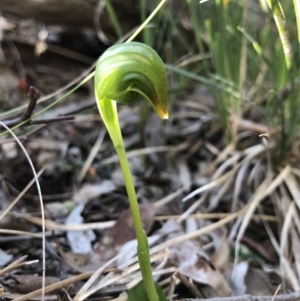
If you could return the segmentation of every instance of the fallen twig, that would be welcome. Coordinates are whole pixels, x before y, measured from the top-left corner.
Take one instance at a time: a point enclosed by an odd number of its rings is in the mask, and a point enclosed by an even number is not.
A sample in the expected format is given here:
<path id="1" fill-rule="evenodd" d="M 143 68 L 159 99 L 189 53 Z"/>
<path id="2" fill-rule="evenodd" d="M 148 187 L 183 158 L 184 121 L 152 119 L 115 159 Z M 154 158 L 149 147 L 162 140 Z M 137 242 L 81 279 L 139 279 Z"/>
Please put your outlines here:
<path id="1" fill-rule="evenodd" d="M 175 275 L 196 297 L 203 298 L 203 296 L 196 286 L 191 282 L 190 282 L 188 278 L 182 274 L 178 272 Z"/>
<path id="2" fill-rule="evenodd" d="M 31 120 L 32 115 L 36 106 L 38 100 L 41 96 L 41 92 L 34 87 L 32 85 L 29 89 L 28 94 L 30 100 L 26 110 L 21 117 L 9 120 L 6 120 L 2 121 L 5 125 L 9 127 L 13 127 L 19 124 L 24 123 L 21 125 L 29 126 L 27 125 L 43 124 L 47 124 L 59 121 L 72 120 L 74 119 L 74 116 L 59 116 L 55 118 L 47 119 L 35 120 Z M 1 126 L 0 124 L 0 128 L 4 128 Z"/>
<path id="3" fill-rule="evenodd" d="M 24 121 L 28 120 L 29 121 L 24 124 L 28 125 L 30 123 L 31 119 L 30 119 L 32 115 L 35 108 L 37 102 L 41 95 L 40 91 L 35 88 L 36 87 L 31 86 L 29 89 L 28 94 L 30 100 L 26 110 L 22 116 L 18 118 L 10 120 L 6 120 L 2 122 L 6 125 L 6 126 L 11 127 L 16 125 Z"/>
<path id="4" fill-rule="evenodd" d="M 59 282 L 55 283 L 45 287 L 45 293 L 49 293 L 57 290 L 63 287 L 67 287 L 69 285 L 86 279 L 92 276 L 94 272 L 86 272 L 68 279 L 63 280 Z M 30 299 L 41 295 L 42 293 L 42 289 L 38 289 L 38 290 L 32 292 L 24 295 L 18 298 L 14 299 L 16 301 L 21 301 L 30 300 Z"/>
<path id="5" fill-rule="evenodd" d="M 28 123 L 31 125 L 46 124 L 62 121 L 67 121 L 74 120 L 74 116 L 58 116 L 58 117 L 46 119 L 33 120 Z"/>

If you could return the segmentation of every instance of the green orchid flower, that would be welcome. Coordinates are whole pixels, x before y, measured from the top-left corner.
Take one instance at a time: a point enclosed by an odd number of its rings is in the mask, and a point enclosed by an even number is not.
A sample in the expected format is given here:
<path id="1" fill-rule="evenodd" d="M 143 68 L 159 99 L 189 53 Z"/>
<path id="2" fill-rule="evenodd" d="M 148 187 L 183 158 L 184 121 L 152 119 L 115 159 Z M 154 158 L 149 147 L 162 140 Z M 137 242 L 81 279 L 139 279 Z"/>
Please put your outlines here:
<path id="1" fill-rule="evenodd" d="M 133 181 L 126 153 L 119 123 L 117 111 L 117 102 L 128 104 L 135 102 L 141 96 L 146 99 L 156 112 L 163 119 L 168 119 L 167 84 L 167 74 L 163 62 L 155 51 L 150 47 L 144 44 L 135 42 L 131 42 L 114 46 L 105 51 L 99 60 L 96 67 L 94 80 L 95 86 L 95 93 L 99 111 L 112 140 L 120 161 L 133 219 L 138 244 L 137 250 L 140 266 L 145 288 L 150 301 L 159 301 L 166 300 L 164 296 L 158 295 L 152 276 L 150 259 L 148 241 L 144 231 Z"/>

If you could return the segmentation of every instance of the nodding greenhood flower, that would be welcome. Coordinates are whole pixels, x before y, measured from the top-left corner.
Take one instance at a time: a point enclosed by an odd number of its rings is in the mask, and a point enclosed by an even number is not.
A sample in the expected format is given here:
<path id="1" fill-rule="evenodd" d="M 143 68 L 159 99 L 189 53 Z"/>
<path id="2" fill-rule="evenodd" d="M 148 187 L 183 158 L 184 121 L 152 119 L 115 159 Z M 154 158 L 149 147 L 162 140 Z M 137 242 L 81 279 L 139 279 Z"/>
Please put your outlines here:
<path id="1" fill-rule="evenodd" d="M 145 44 L 134 42 L 116 45 L 111 47 L 104 52 L 97 63 L 95 74 L 95 92 L 98 103 L 107 100 L 113 100 L 117 102 L 129 104 L 137 100 L 139 95 L 145 97 L 159 116 L 163 119 L 168 119 L 167 88 L 167 77 L 164 65 L 157 53 L 150 47 Z"/>
<path id="2" fill-rule="evenodd" d="M 114 46 L 105 51 L 98 61 L 95 72 L 95 93 L 100 114 L 113 142 L 115 148 L 118 155 L 123 174 L 133 219 L 134 226 L 138 243 L 137 250 L 142 276 L 146 291 L 150 301 L 166 300 L 166 298 L 160 299 L 155 286 L 152 275 L 148 242 L 144 231 L 133 181 L 126 153 L 118 118 L 116 103 L 119 102 L 129 104 L 137 100 L 138 96 L 141 95 L 148 100 L 151 105 L 160 117 L 164 119 L 168 118 L 167 89 L 167 77 L 164 65 L 157 53 L 150 47 L 141 43 L 132 42 Z"/>

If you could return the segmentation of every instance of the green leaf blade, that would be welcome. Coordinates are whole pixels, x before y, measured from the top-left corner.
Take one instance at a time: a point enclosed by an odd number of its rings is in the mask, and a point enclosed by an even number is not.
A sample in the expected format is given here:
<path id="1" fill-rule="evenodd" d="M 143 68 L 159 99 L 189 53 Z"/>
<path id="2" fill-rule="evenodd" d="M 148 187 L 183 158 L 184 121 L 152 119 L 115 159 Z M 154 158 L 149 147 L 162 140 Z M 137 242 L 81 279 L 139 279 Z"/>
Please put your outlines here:
<path id="1" fill-rule="evenodd" d="M 128 295 L 128 301 L 150 301 L 150 300 L 147 294 L 145 286 L 143 282 L 138 283 L 136 286 L 129 290 Z M 159 301 L 167 301 L 167 299 L 160 285 L 158 285 L 155 281 L 155 286 L 157 293 L 159 297 Z"/>

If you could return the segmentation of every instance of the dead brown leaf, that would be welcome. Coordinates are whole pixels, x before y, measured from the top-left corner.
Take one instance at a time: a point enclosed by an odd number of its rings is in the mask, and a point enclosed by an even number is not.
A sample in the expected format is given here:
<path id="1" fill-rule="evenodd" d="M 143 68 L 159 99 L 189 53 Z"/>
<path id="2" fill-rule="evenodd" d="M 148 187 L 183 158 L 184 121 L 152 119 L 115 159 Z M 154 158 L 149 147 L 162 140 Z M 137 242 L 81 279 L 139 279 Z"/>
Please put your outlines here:
<path id="1" fill-rule="evenodd" d="M 246 261 L 242 261 L 235 266 L 233 271 L 230 277 L 231 286 L 235 294 L 235 295 L 252 294 L 250 295 L 263 296 L 272 295 L 275 293 L 276 289 L 281 282 L 281 280 L 276 270 L 272 270 L 269 266 L 265 266 L 254 260 L 250 260 Z"/>
<path id="2" fill-rule="evenodd" d="M 41 288 L 42 286 L 42 277 L 40 276 L 28 275 L 12 275 L 7 282 L 13 289 L 15 293 L 25 294 L 29 293 Z M 47 286 L 56 283 L 60 281 L 60 279 L 56 277 L 46 277 L 45 280 L 45 285 Z"/>
<path id="3" fill-rule="evenodd" d="M 113 245 L 114 247 L 118 247 L 123 245 L 127 242 L 131 240 L 135 239 L 135 233 L 134 228 L 133 221 L 130 209 L 123 211 L 117 220 L 115 225 L 104 232 L 102 237 L 100 241 L 100 245 Z M 150 203 L 140 204 L 139 206 L 144 229 L 147 234 L 151 229 L 154 221 L 155 213 L 155 209 Z"/>
<path id="4" fill-rule="evenodd" d="M 87 254 L 75 254 L 67 254 L 66 261 L 71 266 L 75 268 L 80 271 L 91 271 L 96 269 L 111 259 L 116 256 L 120 248 L 126 243 L 134 239 L 135 239 L 135 233 L 133 225 L 133 221 L 130 209 L 127 209 L 121 214 L 113 227 L 105 230 L 94 252 Z M 152 204 L 146 203 L 148 204 L 142 204 L 139 206 L 145 232 L 147 233 L 151 230 L 154 220 L 155 214 L 155 210 Z M 83 262 L 80 262 L 82 258 Z"/>
<path id="5" fill-rule="evenodd" d="M 207 255 L 202 249 L 200 244 L 194 240 L 188 240 L 171 248 L 169 258 L 171 263 L 177 267 L 180 273 L 190 278 L 199 283 L 205 284 L 213 288 L 217 295 L 222 296 L 227 296 L 232 295 L 232 291 L 221 272 L 214 266 Z M 163 227 L 159 233 L 167 233 L 166 240 L 174 238 L 183 235 L 184 232 L 180 225 L 175 222 L 176 221 L 169 220 Z"/>

